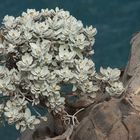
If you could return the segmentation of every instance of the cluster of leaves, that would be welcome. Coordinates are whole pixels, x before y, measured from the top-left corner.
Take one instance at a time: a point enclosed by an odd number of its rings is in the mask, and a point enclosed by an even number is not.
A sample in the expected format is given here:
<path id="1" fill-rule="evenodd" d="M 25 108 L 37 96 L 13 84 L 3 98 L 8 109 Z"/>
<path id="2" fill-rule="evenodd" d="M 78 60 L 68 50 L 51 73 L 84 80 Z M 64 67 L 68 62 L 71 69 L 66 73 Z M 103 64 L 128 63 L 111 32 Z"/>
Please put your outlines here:
<path id="1" fill-rule="evenodd" d="M 6 97 L 3 103 L 0 104 L 0 115 L 2 116 L 11 124 L 15 123 L 17 129 L 24 131 L 27 127 L 33 129 L 35 124 L 39 124 L 39 119 L 32 115 L 28 106 L 29 102 L 33 105 L 39 105 L 43 99 L 48 111 L 52 111 L 55 113 L 62 113 L 65 109 L 65 99 L 62 95 L 61 87 L 65 84 L 71 84 L 73 87 L 72 91 L 76 93 L 76 96 L 90 98 L 94 100 L 97 93 L 101 91 L 102 88 L 112 96 L 121 94 L 124 90 L 121 82 L 119 82 L 120 71 L 117 69 L 113 69 L 109 68 L 105 69 L 101 68 L 100 74 L 96 74 L 94 62 L 88 57 L 94 53 L 92 47 L 95 41 L 94 38 L 97 32 L 92 26 L 86 27 L 83 26 L 82 22 L 71 16 L 69 12 L 62 9 L 57 8 L 54 10 L 42 9 L 40 12 L 33 9 L 28 9 L 27 12 L 23 12 L 21 16 L 15 17 L 6 15 L 3 20 L 3 25 L 1 28 L 1 32 L 3 40 L 0 45 L 1 61 L 2 65 L 0 67 L 0 92 L 1 96 Z"/>
<path id="2" fill-rule="evenodd" d="M 120 70 L 116 68 L 115 69 L 111 69 L 109 66 L 107 69 L 103 69 L 101 66 L 100 71 L 100 73 L 98 74 L 96 74 L 96 78 L 98 79 L 98 85 L 100 85 L 100 91 L 103 91 L 111 96 L 116 96 L 116 97 L 120 96 L 123 92 L 124 90 L 123 83 L 119 81 L 121 72 L 120 71 Z"/>

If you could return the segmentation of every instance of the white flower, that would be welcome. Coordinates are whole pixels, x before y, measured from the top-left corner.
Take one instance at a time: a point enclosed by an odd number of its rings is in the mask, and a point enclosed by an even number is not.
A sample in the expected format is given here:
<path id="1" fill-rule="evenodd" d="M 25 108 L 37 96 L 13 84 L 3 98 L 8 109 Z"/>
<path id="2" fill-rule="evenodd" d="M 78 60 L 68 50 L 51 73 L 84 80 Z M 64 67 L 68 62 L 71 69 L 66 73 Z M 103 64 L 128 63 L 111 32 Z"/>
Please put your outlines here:
<path id="1" fill-rule="evenodd" d="M 83 25 L 81 21 L 77 21 L 77 19 L 71 16 L 70 17 L 66 19 L 65 26 L 64 27 L 63 34 L 70 37 L 70 36 L 77 35 L 78 35 L 79 32 L 82 31 Z"/>
<path id="2" fill-rule="evenodd" d="M 49 76 L 47 77 L 47 81 L 49 84 L 58 83 L 59 79 L 57 77 L 55 72 L 51 72 Z"/>
<path id="3" fill-rule="evenodd" d="M 16 121 L 22 117 L 20 115 L 22 114 L 20 114 L 18 109 L 16 108 L 12 108 L 12 105 L 11 107 L 10 105 L 8 109 L 8 106 L 6 107 L 5 108 L 5 113 L 4 114 L 6 117 L 11 118 L 11 119 L 9 119 L 9 123 L 14 123 L 12 122 Z M 13 118 L 13 121 L 12 119 Z"/>
<path id="4" fill-rule="evenodd" d="M 45 22 L 48 22 L 51 29 L 56 31 L 61 28 L 62 28 L 64 24 L 64 20 L 63 19 L 61 20 L 58 16 L 54 16 L 54 18 L 53 19 L 49 18 L 48 17 L 48 21 Z"/>
<path id="5" fill-rule="evenodd" d="M 32 31 L 34 27 L 33 28 L 34 23 L 33 19 L 29 16 L 23 18 L 19 17 L 18 21 L 19 20 L 18 22 L 21 24 L 21 28 L 20 28 L 23 32 L 26 31 L 31 31 L 32 33 Z"/>
<path id="6" fill-rule="evenodd" d="M 22 15 L 24 17 L 37 18 L 39 16 L 39 12 L 34 9 L 27 9 L 27 12 L 23 12 Z"/>
<path id="7" fill-rule="evenodd" d="M 48 99 L 49 103 L 48 101 L 46 104 L 49 108 L 49 109 L 54 111 L 54 113 L 56 113 L 60 112 L 64 109 L 65 99 L 64 97 L 60 97 L 58 93 L 57 97 L 56 95 L 52 96 L 49 96 Z"/>
<path id="8" fill-rule="evenodd" d="M 87 73 L 79 72 L 81 73 L 77 72 L 79 73 L 74 74 L 76 81 L 77 82 L 80 84 L 87 80 L 88 78 L 88 77 Z M 75 83 L 75 82 L 74 81 L 74 83 Z"/>
<path id="9" fill-rule="evenodd" d="M 58 91 L 60 91 L 61 87 L 58 85 L 54 83 L 54 84 L 51 85 L 49 90 L 47 91 L 53 93 L 58 94 Z"/>
<path id="10" fill-rule="evenodd" d="M 5 110 L 4 115 L 7 117 L 8 121 L 10 124 L 16 122 L 14 121 L 18 121 L 21 117 L 22 119 L 22 114 L 20 112 L 22 108 L 22 106 L 18 106 L 17 107 L 16 102 L 13 102 L 9 100 L 9 102 L 8 100 L 4 109 Z"/>
<path id="11" fill-rule="evenodd" d="M 109 93 L 110 96 L 119 96 L 123 93 L 124 89 L 122 82 L 113 82 L 115 83 L 111 83 L 109 88 L 109 86 L 106 87 L 106 92 Z"/>
<path id="12" fill-rule="evenodd" d="M 31 70 L 31 75 L 29 77 L 30 80 L 44 80 L 48 77 L 46 76 L 50 74 L 50 73 L 47 66 L 43 66 L 45 67 L 40 68 L 42 67 L 37 67 Z"/>
<path id="13" fill-rule="evenodd" d="M 59 48 L 59 58 L 56 59 L 58 59 L 66 61 L 70 61 L 75 57 L 76 53 L 73 51 L 69 51 L 69 47 L 66 45 L 61 45 Z"/>
<path id="14" fill-rule="evenodd" d="M 95 65 L 93 61 L 87 58 L 82 59 L 84 60 L 75 60 L 75 65 L 78 72 L 87 74 L 91 74 L 93 76 L 95 73 Z"/>
<path id="15" fill-rule="evenodd" d="M 47 17 L 49 14 L 49 9 L 47 8 L 45 9 L 41 9 L 41 13 L 40 14 L 45 17 Z"/>
<path id="16" fill-rule="evenodd" d="M 95 27 L 94 29 L 92 25 L 88 27 L 86 25 L 85 32 L 86 32 L 88 36 L 92 37 L 96 35 L 97 33 L 97 29 Z"/>
<path id="17" fill-rule="evenodd" d="M 87 79 L 87 81 L 82 84 L 84 85 L 81 85 L 81 88 L 85 94 L 85 92 L 89 93 L 93 93 L 94 91 L 94 93 L 98 91 L 99 89 L 100 88 L 96 85 L 95 84 L 94 86 L 92 81 L 88 81 Z"/>
<path id="18" fill-rule="evenodd" d="M 49 94 L 48 95 L 49 85 L 45 82 L 34 82 L 31 86 L 31 93 L 35 95 L 35 99 L 36 98 L 40 97 L 38 96 L 42 94 L 43 95 L 48 96 Z"/>
<path id="19" fill-rule="evenodd" d="M 61 79 L 62 80 L 65 82 L 67 82 L 73 78 L 74 76 L 74 75 L 68 67 L 66 67 L 60 70 L 57 70 L 55 71 L 57 75 L 58 73 L 58 75 Z"/>
<path id="20" fill-rule="evenodd" d="M 105 81 L 109 81 L 113 82 L 119 80 L 120 76 L 121 73 L 119 69 L 115 68 L 116 69 L 113 69 L 109 67 L 107 69 L 103 69 L 101 66 L 100 70 L 100 74 L 96 76 L 97 79 Z"/>
<path id="21" fill-rule="evenodd" d="M 45 59 L 46 51 L 47 53 L 47 49 L 44 45 L 43 47 L 44 44 L 41 44 L 38 42 L 34 43 L 30 43 L 31 48 L 32 52 L 31 51 L 32 56 L 39 59 L 39 61 L 44 60 Z"/>
<path id="22" fill-rule="evenodd" d="M 31 48 L 32 52 L 31 54 L 35 57 L 37 58 L 40 57 L 43 52 L 42 53 L 41 48 L 38 43 L 30 43 Z"/>
<path id="23" fill-rule="evenodd" d="M 2 93 L 4 95 L 8 96 L 14 92 L 15 92 L 16 88 L 15 85 L 12 84 L 11 81 L 10 77 L 6 77 L 2 79 L 0 79 L 0 93 Z"/>
<path id="24" fill-rule="evenodd" d="M 88 26 L 90 27 L 86 27 L 85 30 L 84 30 L 89 39 L 92 46 L 93 46 L 95 41 L 94 37 L 97 33 L 97 29 L 95 28 L 92 27 L 94 26 Z"/>
<path id="25" fill-rule="evenodd" d="M 14 17 L 12 16 L 10 16 L 6 15 L 3 20 L 3 24 L 4 24 L 6 28 L 14 28 L 16 26 L 16 22 Z"/>
<path id="26" fill-rule="evenodd" d="M 42 22 L 40 23 L 36 22 L 35 24 L 34 22 L 34 28 L 33 28 L 36 34 L 37 33 L 39 35 L 47 35 L 47 31 L 49 27 L 49 26 L 46 22 Z"/>
<path id="27" fill-rule="evenodd" d="M 57 11 L 57 16 L 60 18 L 64 19 L 68 19 L 70 16 L 70 12 L 69 11 L 65 11 L 62 9 L 58 10 Z"/>
<path id="28" fill-rule="evenodd" d="M 86 41 L 86 36 L 83 34 L 79 34 L 81 35 L 75 35 L 77 36 L 72 35 L 70 38 L 70 39 L 72 43 L 71 45 L 70 43 L 71 46 L 79 48 L 82 50 L 86 47 L 90 45 L 90 42 L 88 41 Z"/>
<path id="29" fill-rule="evenodd" d="M 7 35 L 5 36 L 7 40 L 11 42 L 12 43 L 18 43 L 22 40 L 20 38 L 21 32 L 17 30 L 13 29 L 9 30 L 11 31 L 8 31 Z"/>
<path id="30" fill-rule="evenodd" d="M 36 65 L 34 64 L 33 63 L 33 57 L 27 53 L 26 54 L 22 56 L 22 61 L 17 62 L 16 65 L 17 65 L 19 70 L 24 71 L 29 71 Z"/>
<path id="31" fill-rule="evenodd" d="M 32 129 L 34 129 L 36 124 L 39 124 L 40 122 L 40 120 L 36 118 L 36 117 L 31 115 L 31 112 L 28 107 L 27 109 L 26 107 L 25 112 L 24 114 L 23 112 L 23 116 L 22 120 L 16 123 L 16 127 L 17 131 L 19 129 L 21 129 L 21 132 L 25 131 L 27 128 Z"/>
<path id="32" fill-rule="evenodd" d="M 4 112 L 5 110 L 4 114 L 9 124 L 12 124 L 16 122 L 16 127 L 18 130 L 21 126 L 21 130 L 25 129 L 23 130 L 25 130 L 26 127 L 33 128 L 33 124 L 34 125 L 39 123 L 39 120 L 34 117 L 36 116 L 31 116 L 31 113 L 29 109 L 27 109 L 26 106 L 27 105 L 27 101 L 24 100 L 20 98 L 15 98 L 17 99 L 7 101 L 6 104 L 5 108 L 4 106 Z M 26 108 L 26 110 L 24 109 Z"/>

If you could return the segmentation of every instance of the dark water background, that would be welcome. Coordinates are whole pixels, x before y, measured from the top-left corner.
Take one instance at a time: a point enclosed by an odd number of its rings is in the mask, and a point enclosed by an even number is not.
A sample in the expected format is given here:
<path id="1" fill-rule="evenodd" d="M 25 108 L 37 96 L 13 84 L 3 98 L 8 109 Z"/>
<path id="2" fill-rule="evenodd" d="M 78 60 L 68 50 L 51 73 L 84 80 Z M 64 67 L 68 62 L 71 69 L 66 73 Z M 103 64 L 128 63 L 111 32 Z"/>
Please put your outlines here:
<path id="1" fill-rule="evenodd" d="M 59 7 L 70 11 L 72 15 L 79 19 L 83 21 L 84 25 L 92 25 L 96 27 L 99 33 L 96 35 L 96 42 L 94 46 L 95 54 L 93 57 L 93 59 L 98 69 L 101 66 L 108 67 L 106 66 L 117 67 L 121 68 L 125 66 L 127 61 L 130 48 L 130 41 L 132 34 L 140 30 L 140 0 L 0 0 L 0 23 L 6 14 L 11 15 L 17 16 L 19 15 L 28 8 L 34 8 L 38 10 L 45 8 L 52 8 Z M 0 140 L 15 140 L 19 134 L 13 126 L 7 126 L 5 127 L 0 127 Z"/>

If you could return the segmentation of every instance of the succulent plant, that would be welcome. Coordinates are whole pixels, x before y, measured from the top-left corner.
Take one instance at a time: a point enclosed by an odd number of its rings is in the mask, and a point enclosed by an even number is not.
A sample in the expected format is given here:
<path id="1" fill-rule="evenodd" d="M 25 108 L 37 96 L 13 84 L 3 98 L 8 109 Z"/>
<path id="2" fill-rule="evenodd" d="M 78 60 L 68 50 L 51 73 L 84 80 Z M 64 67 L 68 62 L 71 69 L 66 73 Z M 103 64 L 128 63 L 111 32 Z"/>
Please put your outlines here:
<path id="1" fill-rule="evenodd" d="M 4 119 L 8 121 L 9 124 L 15 123 L 17 129 L 23 131 L 27 128 L 33 129 L 35 124 L 38 124 L 41 117 L 32 115 L 28 105 L 39 105 L 43 99 L 49 112 L 62 114 L 65 110 L 65 98 L 62 93 L 61 88 L 64 84 L 69 84 L 73 85 L 73 90 L 76 94 L 77 97 L 87 97 L 95 100 L 98 93 L 101 89 L 101 84 L 107 83 L 104 88 L 111 96 L 123 94 L 123 86 L 121 82 L 119 82 L 120 70 L 108 68 L 106 69 L 101 68 L 99 75 L 95 70 L 95 65 L 89 56 L 94 53 L 93 46 L 95 41 L 94 37 L 97 32 L 96 28 L 89 26 L 84 27 L 81 21 L 72 16 L 69 12 L 62 9 L 56 8 L 55 10 L 43 9 L 39 12 L 34 9 L 28 9 L 27 12 L 23 12 L 21 16 L 15 17 L 6 15 L 3 20 L 3 24 L 1 28 L 1 33 L 4 41 L 0 45 L 1 50 L 0 52 L 4 59 L 4 61 L 1 60 L 2 65 L 0 67 L 0 94 L 2 97 L 6 97 L 0 105 L 0 113 L 1 117 L 4 116 Z"/>

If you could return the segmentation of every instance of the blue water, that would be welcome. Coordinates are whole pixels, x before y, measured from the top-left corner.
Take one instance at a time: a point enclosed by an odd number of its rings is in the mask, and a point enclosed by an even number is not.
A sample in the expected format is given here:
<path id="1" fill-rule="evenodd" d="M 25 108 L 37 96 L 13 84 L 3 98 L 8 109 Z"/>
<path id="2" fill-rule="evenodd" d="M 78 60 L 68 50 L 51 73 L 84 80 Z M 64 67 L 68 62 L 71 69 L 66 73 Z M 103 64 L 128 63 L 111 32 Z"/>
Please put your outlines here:
<path id="1" fill-rule="evenodd" d="M 82 20 L 85 25 L 92 25 L 96 27 L 98 31 L 96 38 L 96 42 L 94 46 L 95 54 L 93 58 L 98 69 L 101 66 L 108 67 L 106 66 L 116 67 L 120 67 L 120 68 L 125 66 L 127 61 L 130 48 L 130 40 L 133 33 L 139 31 L 140 27 L 140 0 L 0 0 L 0 23 L 3 17 L 7 14 L 16 16 L 22 14 L 20 13 L 28 8 L 34 8 L 38 10 L 46 7 L 51 8 L 60 7 L 70 11 L 72 15 L 78 19 Z M 19 134 L 14 128 L 13 126 L 7 126 L 5 127 L 0 127 L 0 140 L 15 140 Z"/>

